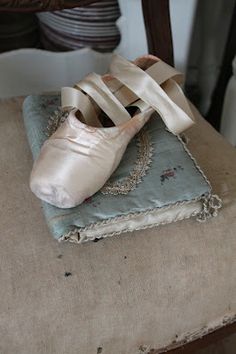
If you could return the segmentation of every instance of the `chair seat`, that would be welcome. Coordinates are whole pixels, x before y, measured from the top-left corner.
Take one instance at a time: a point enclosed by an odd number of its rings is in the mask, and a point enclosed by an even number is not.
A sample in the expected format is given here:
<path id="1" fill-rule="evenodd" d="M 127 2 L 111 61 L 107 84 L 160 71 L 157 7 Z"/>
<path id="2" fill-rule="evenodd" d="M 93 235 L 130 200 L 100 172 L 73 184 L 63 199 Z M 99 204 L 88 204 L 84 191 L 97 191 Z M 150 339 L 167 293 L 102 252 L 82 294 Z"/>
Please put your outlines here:
<path id="1" fill-rule="evenodd" d="M 102 353 L 133 354 L 143 353 L 148 348 L 158 349 L 183 339 L 190 340 L 234 320 L 236 312 L 236 151 L 194 110 L 198 124 L 187 133 L 189 140 L 188 146 L 212 184 L 214 192 L 222 198 L 224 205 L 218 216 L 202 224 L 191 219 L 152 229 L 139 231 L 84 245 L 58 244 L 50 235 L 43 216 L 40 203 L 29 190 L 28 182 L 32 161 L 24 130 L 21 110 L 22 98 L 4 100 L 0 101 L 0 185 L 1 191 L 0 236 L 0 331 L 1 335 L 0 352 L 6 354 L 18 353 L 82 354 Z"/>

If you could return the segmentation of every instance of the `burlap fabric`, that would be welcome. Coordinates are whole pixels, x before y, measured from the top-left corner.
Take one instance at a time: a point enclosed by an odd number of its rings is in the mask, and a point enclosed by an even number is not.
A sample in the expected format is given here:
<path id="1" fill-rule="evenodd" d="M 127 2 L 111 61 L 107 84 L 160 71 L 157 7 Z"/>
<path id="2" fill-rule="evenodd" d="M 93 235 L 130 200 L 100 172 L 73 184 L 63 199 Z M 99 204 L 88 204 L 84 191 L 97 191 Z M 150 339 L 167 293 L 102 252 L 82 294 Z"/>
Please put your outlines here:
<path id="1" fill-rule="evenodd" d="M 61 244 L 52 239 L 44 220 L 40 203 L 29 190 L 28 181 L 32 161 L 23 126 L 21 111 L 22 99 L 1 100 L 0 107 L 0 188 L 1 196 L 0 237 L 0 353 L 7 354 L 137 354 L 149 351 L 144 348 L 160 348 L 182 338 L 187 333 L 201 333 L 232 319 L 236 313 L 236 151 L 196 113 L 199 124 L 188 132 L 189 148 L 212 183 L 213 189 L 223 200 L 224 206 L 218 217 L 212 219 L 205 223 L 198 223 L 194 220 L 186 220 L 166 226 L 119 236 L 82 245 Z"/>

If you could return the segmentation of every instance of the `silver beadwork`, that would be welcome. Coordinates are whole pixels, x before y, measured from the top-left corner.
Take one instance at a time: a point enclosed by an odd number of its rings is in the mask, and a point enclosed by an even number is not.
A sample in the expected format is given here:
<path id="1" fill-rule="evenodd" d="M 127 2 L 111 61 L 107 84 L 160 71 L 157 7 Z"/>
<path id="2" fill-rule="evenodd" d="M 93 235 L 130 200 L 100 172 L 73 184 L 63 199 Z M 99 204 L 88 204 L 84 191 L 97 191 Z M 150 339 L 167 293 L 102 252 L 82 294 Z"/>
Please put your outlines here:
<path id="1" fill-rule="evenodd" d="M 202 208 L 201 212 L 198 213 L 197 217 L 197 221 L 201 222 L 205 222 L 208 219 L 212 217 L 216 217 L 218 215 L 218 211 L 222 206 L 222 201 L 217 195 L 213 195 L 211 194 L 202 198 Z"/>
<path id="2" fill-rule="evenodd" d="M 135 165 L 128 176 L 117 181 L 112 182 L 108 181 L 101 190 L 101 194 L 111 194 L 115 195 L 122 194 L 124 195 L 135 189 L 139 183 L 141 183 L 143 177 L 146 175 L 147 171 L 150 167 L 152 154 L 153 154 L 153 149 L 148 132 L 144 128 L 137 136 L 137 145 L 138 149 L 137 156 L 137 160 L 135 161 Z"/>
<path id="3" fill-rule="evenodd" d="M 59 106 L 59 108 L 53 112 L 53 114 L 49 117 L 48 122 L 48 123 L 45 134 L 49 137 L 56 131 L 61 124 L 65 121 L 68 116 L 69 112 L 68 110 L 66 111 L 62 110 Z"/>

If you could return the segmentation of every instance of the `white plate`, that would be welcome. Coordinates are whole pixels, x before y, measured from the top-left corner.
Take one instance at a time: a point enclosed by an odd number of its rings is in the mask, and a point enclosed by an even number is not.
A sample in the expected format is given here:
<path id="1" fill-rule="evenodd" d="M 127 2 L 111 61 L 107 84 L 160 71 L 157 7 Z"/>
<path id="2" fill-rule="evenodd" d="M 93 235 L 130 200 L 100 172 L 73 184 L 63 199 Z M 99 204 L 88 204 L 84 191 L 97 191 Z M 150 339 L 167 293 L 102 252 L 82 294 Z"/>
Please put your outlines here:
<path id="1" fill-rule="evenodd" d="M 54 33 L 50 33 L 50 34 L 45 32 L 46 39 L 48 38 L 55 46 L 58 45 L 64 47 L 73 49 L 77 49 L 83 47 L 90 47 L 104 49 L 109 49 L 110 47 L 111 51 L 117 45 L 113 43 L 98 42 L 88 41 L 83 41 L 83 42 L 79 40 L 66 39 L 56 35 Z"/>
<path id="2" fill-rule="evenodd" d="M 92 42 L 90 41 L 97 42 L 108 42 L 112 40 L 114 40 L 115 41 L 118 37 L 119 39 L 119 33 L 113 34 L 115 35 L 106 36 L 102 36 L 86 35 L 82 34 L 78 35 L 74 35 L 70 33 L 64 33 L 55 31 L 55 29 L 51 29 L 51 28 L 46 26 L 42 24 L 41 27 L 44 33 L 48 33 L 49 35 L 53 35 L 59 37 L 57 38 L 62 38 L 74 40 L 78 40 L 87 41 Z"/>
<path id="3" fill-rule="evenodd" d="M 112 27 L 108 29 L 103 29 L 99 28 L 99 29 L 94 28 L 86 29 L 82 29 L 77 27 L 64 25 L 65 24 L 59 24 L 55 22 L 51 21 L 50 23 L 42 21 L 40 23 L 44 24 L 53 30 L 66 34 L 71 35 L 77 35 L 77 36 L 81 35 L 88 36 L 101 37 L 101 36 L 105 37 L 113 35 L 117 35 L 119 34 L 119 30 L 118 29 L 115 25 Z"/>
<path id="4" fill-rule="evenodd" d="M 114 35 L 114 36 L 119 34 L 119 30 L 115 26 L 112 28 L 108 30 L 92 30 L 94 29 L 87 30 L 83 30 L 79 28 L 70 27 L 54 24 L 53 23 L 49 25 L 49 24 L 41 22 L 41 24 L 43 24 L 47 26 L 49 28 L 59 33 L 66 34 L 69 36 L 71 35 L 75 36 L 84 35 L 97 37 L 96 36 L 110 37 L 108 36 Z"/>
<path id="5" fill-rule="evenodd" d="M 55 23 L 55 21 L 59 25 L 67 24 L 68 25 L 77 27 L 83 29 L 87 28 L 91 29 L 92 28 L 96 29 L 96 30 L 100 28 L 105 29 L 109 29 L 114 26 L 116 21 L 102 22 L 83 21 L 66 19 L 56 16 L 52 14 L 44 13 L 40 13 L 42 14 L 38 14 L 38 18 L 43 22 L 48 24 L 48 26 L 51 22 Z"/>
<path id="6" fill-rule="evenodd" d="M 104 18 L 113 18 L 120 15 L 120 10 L 118 9 L 114 9 L 112 10 L 100 12 L 93 12 L 93 13 L 90 11 L 75 13 L 62 12 L 55 12 L 51 14 L 54 15 L 66 17 L 70 19 L 78 19 L 76 18 L 87 19 L 85 18 L 91 19 L 95 18 L 99 20 L 101 20 Z"/>

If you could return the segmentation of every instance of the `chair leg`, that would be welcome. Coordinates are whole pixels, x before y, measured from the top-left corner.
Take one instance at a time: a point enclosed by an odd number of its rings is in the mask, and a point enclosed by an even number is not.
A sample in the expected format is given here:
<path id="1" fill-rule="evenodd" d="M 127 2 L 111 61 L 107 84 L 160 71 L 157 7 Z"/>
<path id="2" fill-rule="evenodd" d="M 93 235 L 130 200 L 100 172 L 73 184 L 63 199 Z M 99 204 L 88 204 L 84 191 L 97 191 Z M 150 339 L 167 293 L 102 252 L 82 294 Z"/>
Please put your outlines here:
<path id="1" fill-rule="evenodd" d="M 171 65 L 175 64 L 174 63 L 173 49 L 171 28 L 170 17 L 169 4 L 169 0 L 142 0 L 142 4 L 144 20 L 145 25 L 149 51 L 150 53 L 159 57 L 164 61 Z"/>

